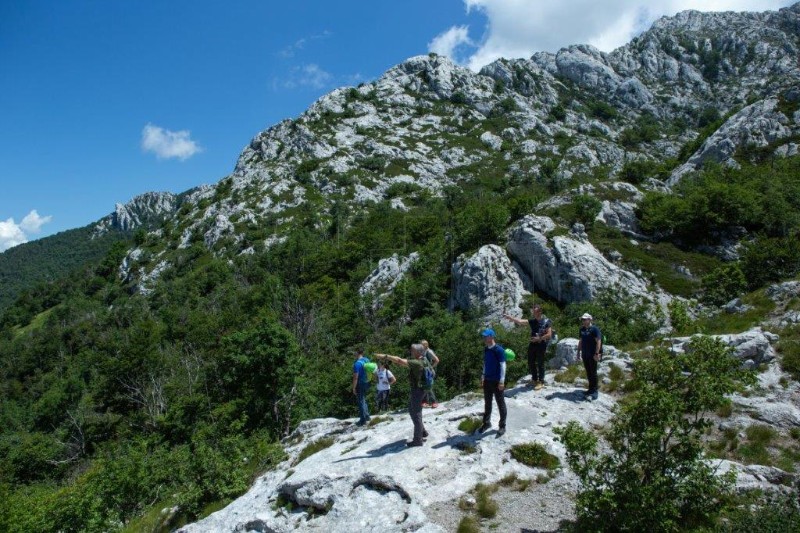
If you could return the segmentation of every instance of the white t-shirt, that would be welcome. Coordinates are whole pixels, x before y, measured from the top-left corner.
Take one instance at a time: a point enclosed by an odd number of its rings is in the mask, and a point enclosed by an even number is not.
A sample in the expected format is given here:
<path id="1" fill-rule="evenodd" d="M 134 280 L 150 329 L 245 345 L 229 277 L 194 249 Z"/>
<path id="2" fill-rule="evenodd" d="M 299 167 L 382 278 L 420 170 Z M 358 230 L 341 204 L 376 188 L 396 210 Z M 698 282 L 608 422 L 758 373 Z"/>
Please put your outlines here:
<path id="1" fill-rule="evenodd" d="M 377 383 L 376 390 L 381 391 L 390 390 L 390 382 L 394 377 L 390 370 L 386 369 L 378 369 L 375 371 L 377 378 Z"/>

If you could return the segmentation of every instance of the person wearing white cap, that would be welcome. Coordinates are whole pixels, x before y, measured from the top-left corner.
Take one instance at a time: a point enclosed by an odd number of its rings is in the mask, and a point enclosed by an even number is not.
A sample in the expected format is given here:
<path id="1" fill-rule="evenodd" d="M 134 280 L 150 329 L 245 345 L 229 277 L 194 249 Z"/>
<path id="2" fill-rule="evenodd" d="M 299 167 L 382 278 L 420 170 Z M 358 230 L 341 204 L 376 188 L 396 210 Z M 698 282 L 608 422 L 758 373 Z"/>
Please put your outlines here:
<path id="1" fill-rule="evenodd" d="M 593 317 L 589 313 L 585 313 L 580 317 L 582 322 L 577 349 L 586 370 L 587 378 L 589 382 L 589 389 L 585 395 L 585 399 L 589 401 L 598 399 L 598 388 L 597 367 L 601 357 L 602 341 L 602 336 L 599 328 L 592 324 Z"/>

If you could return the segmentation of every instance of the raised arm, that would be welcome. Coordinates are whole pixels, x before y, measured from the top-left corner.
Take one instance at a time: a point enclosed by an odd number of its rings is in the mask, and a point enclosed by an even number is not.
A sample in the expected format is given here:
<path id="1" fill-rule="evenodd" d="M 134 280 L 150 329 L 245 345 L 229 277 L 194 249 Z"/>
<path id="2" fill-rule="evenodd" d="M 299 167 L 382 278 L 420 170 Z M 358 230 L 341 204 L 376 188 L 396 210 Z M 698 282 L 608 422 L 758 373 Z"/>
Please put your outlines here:
<path id="1" fill-rule="evenodd" d="M 376 353 L 375 357 L 379 359 L 384 359 L 395 363 L 401 366 L 408 366 L 408 360 L 393 355 Z"/>
<path id="2" fill-rule="evenodd" d="M 516 324 L 517 325 L 525 325 L 529 323 L 526 319 L 513 317 L 512 316 L 507 314 L 503 314 L 502 317 Z"/>

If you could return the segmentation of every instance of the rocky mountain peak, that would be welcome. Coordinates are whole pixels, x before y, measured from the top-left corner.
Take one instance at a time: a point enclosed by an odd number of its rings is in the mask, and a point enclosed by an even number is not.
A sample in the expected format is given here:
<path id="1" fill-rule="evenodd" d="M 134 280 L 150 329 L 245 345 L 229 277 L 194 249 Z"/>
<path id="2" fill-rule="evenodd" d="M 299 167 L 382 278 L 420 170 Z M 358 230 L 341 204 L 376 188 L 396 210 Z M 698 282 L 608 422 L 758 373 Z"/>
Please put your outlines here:
<path id="1" fill-rule="evenodd" d="M 112 229 L 123 231 L 131 231 L 161 220 L 175 211 L 178 197 L 174 194 L 167 192 L 148 192 L 135 197 L 125 204 L 117 203 L 113 212 L 99 221 L 94 230 L 94 235 L 100 235 Z"/>

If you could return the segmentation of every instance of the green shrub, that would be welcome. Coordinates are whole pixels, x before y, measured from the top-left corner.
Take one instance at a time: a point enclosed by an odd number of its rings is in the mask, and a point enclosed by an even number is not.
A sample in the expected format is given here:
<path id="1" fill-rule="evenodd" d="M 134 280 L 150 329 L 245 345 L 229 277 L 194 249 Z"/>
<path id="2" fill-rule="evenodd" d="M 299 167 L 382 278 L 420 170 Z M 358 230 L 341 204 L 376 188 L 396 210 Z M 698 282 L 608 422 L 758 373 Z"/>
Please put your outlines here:
<path id="1" fill-rule="evenodd" d="M 305 447 L 298 456 L 294 463 L 294 464 L 298 464 L 310 456 L 331 446 L 336 442 L 332 437 L 323 437 L 305 446 Z"/>
<path id="2" fill-rule="evenodd" d="M 747 281 L 743 272 L 738 263 L 729 263 L 719 267 L 702 278 L 703 302 L 710 305 L 720 306 L 743 294 L 747 288 Z"/>
<path id="3" fill-rule="evenodd" d="M 457 533 L 480 533 L 481 531 L 480 525 L 474 517 L 468 515 L 463 517 L 459 523 L 457 530 Z"/>
<path id="4" fill-rule="evenodd" d="M 482 419 L 475 417 L 470 417 L 462 420 L 458 425 L 458 429 L 468 434 L 473 434 L 482 424 Z"/>
<path id="5" fill-rule="evenodd" d="M 487 486 L 482 484 L 478 484 L 475 489 L 476 497 L 476 510 L 479 516 L 483 518 L 494 518 L 499 510 L 499 504 L 490 496 L 497 490 L 497 486 Z"/>
<path id="6" fill-rule="evenodd" d="M 584 367 L 580 363 L 576 363 L 567 367 L 564 371 L 558 373 L 554 378 L 555 381 L 561 383 L 574 383 L 576 379 L 580 377 L 585 379 L 586 374 Z"/>
<path id="7" fill-rule="evenodd" d="M 581 479 L 582 485 L 576 499 L 579 527 L 610 523 L 620 530 L 639 531 L 677 531 L 687 527 L 710 526 L 719 512 L 718 499 L 729 492 L 733 477 L 717 477 L 713 467 L 703 460 L 703 435 L 712 424 L 706 413 L 719 407 L 725 396 L 745 383 L 755 382 L 752 374 L 742 372 L 738 361 L 730 355 L 731 349 L 719 340 L 707 337 L 695 337 L 691 342 L 691 354 L 674 354 L 666 349 L 657 349 L 644 359 L 637 359 L 635 379 L 640 388 L 622 405 L 605 434 L 610 451 L 604 454 L 597 450 L 598 437 L 573 421 L 555 431 L 566 447 L 568 467 Z"/>
<path id="8" fill-rule="evenodd" d="M 560 461 L 557 457 L 549 453 L 543 445 L 539 443 L 531 443 L 527 444 L 521 444 L 512 446 L 511 451 L 511 457 L 521 463 L 534 468 L 543 468 L 549 470 L 554 470 L 560 466 Z"/>

